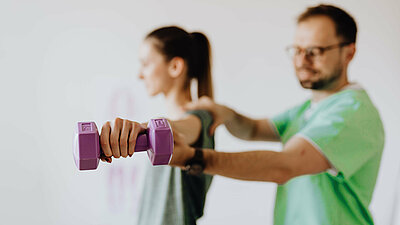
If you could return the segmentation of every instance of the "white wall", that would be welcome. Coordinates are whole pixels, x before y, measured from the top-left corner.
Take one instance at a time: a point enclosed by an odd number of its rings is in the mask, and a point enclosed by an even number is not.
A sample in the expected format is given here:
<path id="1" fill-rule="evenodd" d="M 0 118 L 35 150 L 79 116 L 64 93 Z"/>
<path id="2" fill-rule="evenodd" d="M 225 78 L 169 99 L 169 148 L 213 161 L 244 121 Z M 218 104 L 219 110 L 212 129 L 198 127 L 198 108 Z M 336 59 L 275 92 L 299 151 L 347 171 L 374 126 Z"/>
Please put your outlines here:
<path id="1" fill-rule="evenodd" d="M 292 40 L 296 15 L 317 1 L 241 1 L 219 0 L 164 1 L 88 0 L 53 1 L 1 0 L 0 5 L 0 125 L 1 155 L 0 210 L 1 224 L 132 224 L 137 215 L 136 211 L 143 175 L 142 170 L 149 163 L 143 153 L 127 160 L 118 160 L 112 165 L 101 164 L 97 171 L 78 172 L 72 160 L 72 130 L 76 121 L 93 120 L 100 124 L 117 116 L 142 121 L 165 113 L 161 96 L 151 99 L 147 96 L 143 85 L 136 77 L 138 66 L 138 47 L 144 35 L 158 26 L 176 24 L 191 30 L 203 30 L 211 40 L 214 56 L 214 79 L 216 99 L 246 114 L 256 117 L 271 116 L 307 98 L 310 94 L 299 87 L 284 49 Z M 349 11 L 356 18 L 359 27 L 358 52 L 350 68 L 350 77 L 365 87 L 381 112 L 387 136 L 381 168 L 371 208 L 377 224 L 389 224 L 400 212 L 400 205 L 392 214 L 399 169 L 400 103 L 399 75 L 400 67 L 400 2 L 396 0 L 369 1 L 332 1 Z M 198 224 L 272 224 L 275 184 L 239 181 L 215 176 L 207 201 L 205 214 Z M 220 151 L 232 151 L 268 148 L 278 150 L 280 146 L 267 143 L 246 143 L 230 137 L 224 128 L 219 128 L 216 139 Z"/>

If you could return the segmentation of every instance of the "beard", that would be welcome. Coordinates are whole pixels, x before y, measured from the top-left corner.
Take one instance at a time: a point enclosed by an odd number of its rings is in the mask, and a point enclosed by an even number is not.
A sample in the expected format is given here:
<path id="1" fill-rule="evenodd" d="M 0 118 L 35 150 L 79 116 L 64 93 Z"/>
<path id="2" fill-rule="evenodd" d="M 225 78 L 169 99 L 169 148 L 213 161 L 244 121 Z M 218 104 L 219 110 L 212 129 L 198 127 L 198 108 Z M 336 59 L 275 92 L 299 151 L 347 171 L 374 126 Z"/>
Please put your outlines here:
<path id="1" fill-rule="evenodd" d="M 312 81 L 313 80 L 299 80 L 300 83 L 302 87 L 306 89 L 319 90 L 325 90 L 330 88 L 341 76 L 343 70 L 343 66 L 338 65 L 334 70 L 333 72 L 327 75 L 323 74 L 322 74 L 318 71 L 306 68 L 301 68 L 296 71 L 303 70 L 307 70 L 312 72 L 316 74 L 319 73 L 320 77 L 316 80 Z"/>

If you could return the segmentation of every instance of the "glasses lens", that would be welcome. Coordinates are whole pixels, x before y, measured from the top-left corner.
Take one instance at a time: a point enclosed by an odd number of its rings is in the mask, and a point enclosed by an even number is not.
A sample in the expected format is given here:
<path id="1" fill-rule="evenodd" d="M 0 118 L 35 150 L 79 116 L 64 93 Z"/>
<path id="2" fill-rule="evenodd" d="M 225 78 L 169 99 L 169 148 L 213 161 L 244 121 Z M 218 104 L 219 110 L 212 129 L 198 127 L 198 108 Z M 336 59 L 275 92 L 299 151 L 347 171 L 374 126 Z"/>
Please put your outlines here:
<path id="1" fill-rule="evenodd" d="M 297 50 L 299 49 L 293 46 L 290 46 L 286 48 L 286 51 L 289 57 L 292 58 L 293 58 L 297 55 L 299 51 Z"/>
<path id="2" fill-rule="evenodd" d="M 319 47 L 312 47 L 313 48 L 309 48 L 307 51 L 307 55 L 311 57 L 320 56 L 323 54 L 323 49 Z"/>

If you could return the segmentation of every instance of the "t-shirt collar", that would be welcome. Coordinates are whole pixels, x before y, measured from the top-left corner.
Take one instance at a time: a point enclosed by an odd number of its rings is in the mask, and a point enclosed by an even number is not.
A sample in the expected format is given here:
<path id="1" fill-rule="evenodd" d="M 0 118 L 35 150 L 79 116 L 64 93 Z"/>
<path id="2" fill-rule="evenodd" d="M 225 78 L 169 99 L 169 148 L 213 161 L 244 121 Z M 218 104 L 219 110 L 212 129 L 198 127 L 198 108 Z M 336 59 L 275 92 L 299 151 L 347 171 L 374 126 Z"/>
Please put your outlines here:
<path id="1" fill-rule="evenodd" d="M 352 82 L 345 86 L 336 93 L 338 93 L 345 90 L 364 90 L 364 89 L 361 85 L 356 82 Z M 312 101 L 310 101 L 310 106 L 305 113 L 305 119 L 308 120 L 308 119 L 311 115 L 313 112 L 317 107 L 320 102 L 316 103 Z"/>

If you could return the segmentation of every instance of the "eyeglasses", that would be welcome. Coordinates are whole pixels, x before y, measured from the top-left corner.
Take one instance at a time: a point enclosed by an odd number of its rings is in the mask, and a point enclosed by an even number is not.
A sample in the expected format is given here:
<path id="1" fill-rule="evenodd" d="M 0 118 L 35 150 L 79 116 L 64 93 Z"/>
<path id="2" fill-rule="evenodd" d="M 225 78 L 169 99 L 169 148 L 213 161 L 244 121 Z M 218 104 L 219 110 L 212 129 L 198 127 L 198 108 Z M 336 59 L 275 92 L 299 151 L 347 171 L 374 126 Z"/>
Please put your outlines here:
<path id="1" fill-rule="evenodd" d="M 352 43 L 353 42 L 345 42 L 341 43 L 327 46 L 326 47 L 314 46 L 306 48 L 301 48 L 297 46 L 293 45 L 286 48 L 286 52 L 288 53 L 289 57 L 294 58 L 300 56 L 303 52 L 305 56 L 306 57 L 313 60 L 313 59 L 317 59 L 321 57 L 325 52 L 332 49 L 339 48 L 346 46 Z"/>

